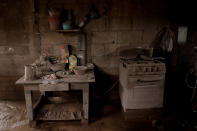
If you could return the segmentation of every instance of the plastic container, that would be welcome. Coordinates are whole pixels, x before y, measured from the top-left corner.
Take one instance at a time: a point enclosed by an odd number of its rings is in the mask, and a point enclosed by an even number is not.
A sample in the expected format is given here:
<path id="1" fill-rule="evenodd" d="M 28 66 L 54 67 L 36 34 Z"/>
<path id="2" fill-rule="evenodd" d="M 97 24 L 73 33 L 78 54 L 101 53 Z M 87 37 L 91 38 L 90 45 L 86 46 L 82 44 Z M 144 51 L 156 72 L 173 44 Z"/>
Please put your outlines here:
<path id="1" fill-rule="evenodd" d="M 67 30 L 72 29 L 72 26 L 71 21 L 67 21 L 67 22 L 62 23 L 62 26 L 63 30 Z"/>

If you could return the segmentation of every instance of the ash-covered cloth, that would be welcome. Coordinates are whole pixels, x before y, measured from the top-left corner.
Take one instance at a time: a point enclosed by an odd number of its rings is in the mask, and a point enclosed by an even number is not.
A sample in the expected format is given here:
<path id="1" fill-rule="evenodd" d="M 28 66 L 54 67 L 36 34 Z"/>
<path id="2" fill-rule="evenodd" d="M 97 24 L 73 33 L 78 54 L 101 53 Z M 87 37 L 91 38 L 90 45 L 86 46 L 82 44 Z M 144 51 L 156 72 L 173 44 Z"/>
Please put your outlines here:
<path id="1" fill-rule="evenodd" d="M 160 38 L 160 47 L 161 47 L 163 51 L 170 52 L 172 52 L 174 41 L 175 37 L 174 36 L 174 32 L 168 27 L 164 27 L 160 32 L 159 34 Z"/>

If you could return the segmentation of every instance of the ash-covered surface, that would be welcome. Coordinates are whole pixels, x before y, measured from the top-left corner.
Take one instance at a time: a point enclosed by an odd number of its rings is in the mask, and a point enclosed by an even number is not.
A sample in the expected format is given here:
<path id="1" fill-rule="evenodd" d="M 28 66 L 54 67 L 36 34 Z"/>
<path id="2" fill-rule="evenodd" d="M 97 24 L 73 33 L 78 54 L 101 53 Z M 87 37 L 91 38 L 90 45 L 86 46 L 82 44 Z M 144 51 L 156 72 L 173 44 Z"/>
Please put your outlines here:
<path id="1" fill-rule="evenodd" d="M 80 120 L 82 116 L 82 105 L 78 104 L 45 104 L 40 110 L 38 115 L 38 119 L 41 120 Z"/>
<path id="2" fill-rule="evenodd" d="M 125 114 L 122 110 L 121 106 L 120 101 L 114 100 L 116 101 L 111 101 L 104 104 L 101 113 L 97 114 L 96 116 L 92 117 L 91 121 L 92 122 L 87 125 L 81 124 L 81 122 L 79 121 L 56 121 L 50 122 L 44 121 L 40 123 L 39 124 L 36 128 L 30 128 L 28 124 L 24 125 L 23 125 L 26 117 L 25 108 L 25 103 L 23 102 L 7 102 L 1 101 L 0 104 L 0 112 L 5 112 L 9 113 L 9 111 L 14 112 L 16 112 L 13 114 L 8 116 L 10 116 L 8 120 L 13 120 L 8 127 L 7 131 L 132 131 L 160 131 L 158 130 L 167 131 L 177 131 L 175 130 L 182 131 L 191 131 L 191 129 L 188 125 L 186 121 L 184 122 L 181 117 L 181 114 L 177 113 L 164 117 L 162 117 L 162 109 L 151 109 L 135 110 L 131 110 Z M 19 125 L 15 128 L 13 128 L 14 122 L 16 126 L 19 122 L 23 123 L 23 124 Z M 4 123 L 0 123 L 1 127 L 0 131 L 4 130 L 6 129 L 2 129 L 2 124 Z M 94 103 L 94 105 L 98 105 L 98 104 L 99 103 Z M 12 108 L 10 105 L 17 108 Z M 17 116 L 22 116 L 20 117 L 17 119 Z M 19 120 L 19 121 L 16 122 L 16 120 Z M 2 118 L 0 122 L 2 122 Z M 98 106 L 97 107 L 96 109 L 98 109 Z M 5 122 L 4 125 L 6 125 Z M 23 115 L 18 115 L 21 114 Z M 5 116 L 4 119 L 6 118 Z"/>
<path id="3" fill-rule="evenodd" d="M 0 131 L 4 130 L 8 130 L 13 129 L 17 127 L 23 126 L 28 124 L 28 119 L 26 115 L 26 113 L 25 104 L 22 104 L 22 102 L 16 102 L 4 101 L 0 101 Z"/>

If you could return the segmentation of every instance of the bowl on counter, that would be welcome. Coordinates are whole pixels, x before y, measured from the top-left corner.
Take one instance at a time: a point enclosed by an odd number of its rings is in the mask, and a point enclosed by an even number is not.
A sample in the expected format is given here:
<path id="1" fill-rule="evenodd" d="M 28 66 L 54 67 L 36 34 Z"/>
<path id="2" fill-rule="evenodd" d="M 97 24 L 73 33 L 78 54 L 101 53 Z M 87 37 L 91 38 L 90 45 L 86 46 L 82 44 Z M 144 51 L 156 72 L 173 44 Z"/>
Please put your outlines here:
<path id="1" fill-rule="evenodd" d="M 86 73 L 87 69 L 87 67 L 85 66 L 75 66 L 73 69 L 74 73 L 77 75 L 84 75 Z"/>

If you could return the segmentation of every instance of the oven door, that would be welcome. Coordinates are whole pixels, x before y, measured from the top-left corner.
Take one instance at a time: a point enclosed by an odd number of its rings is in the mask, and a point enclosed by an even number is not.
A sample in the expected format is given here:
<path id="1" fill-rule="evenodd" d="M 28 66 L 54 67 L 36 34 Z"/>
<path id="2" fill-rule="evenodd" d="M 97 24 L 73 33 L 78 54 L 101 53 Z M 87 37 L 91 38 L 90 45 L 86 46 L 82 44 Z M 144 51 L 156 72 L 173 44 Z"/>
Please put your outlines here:
<path id="1" fill-rule="evenodd" d="M 141 86 L 154 85 L 158 85 L 162 84 L 165 80 L 165 75 L 141 75 L 137 76 L 129 76 L 128 79 L 128 86 L 129 84 L 128 88 L 131 88 L 137 86 Z"/>
<path id="2" fill-rule="evenodd" d="M 128 85 L 129 91 L 128 89 L 130 96 L 129 94 L 128 104 L 130 104 L 133 110 L 134 109 L 152 108 L 155 107 L 162 107 L 163 103 L 164 84 L 164 82 L 165 76 L 159 75 L 146 75 L 148 76 L 143 76 L 129 77 L 129 87 Z"/>

